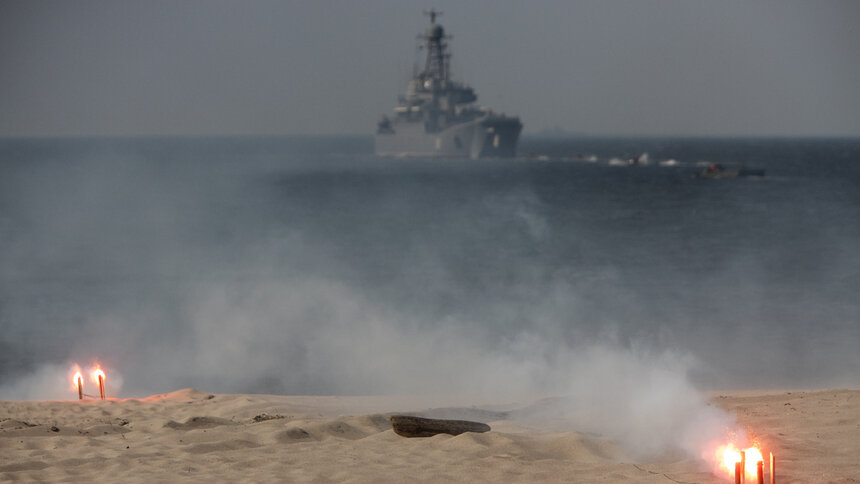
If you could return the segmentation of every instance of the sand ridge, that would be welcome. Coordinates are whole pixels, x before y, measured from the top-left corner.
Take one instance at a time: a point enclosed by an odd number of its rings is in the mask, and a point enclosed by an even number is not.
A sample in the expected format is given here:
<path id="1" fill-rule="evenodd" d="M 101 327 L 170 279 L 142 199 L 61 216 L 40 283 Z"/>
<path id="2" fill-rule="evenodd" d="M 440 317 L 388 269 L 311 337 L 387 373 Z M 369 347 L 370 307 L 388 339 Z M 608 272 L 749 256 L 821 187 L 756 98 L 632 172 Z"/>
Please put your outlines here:
<path id="1" fill-rule="evenodd" d="M 415 397 L 319 397 L 263 395 L 215 395 L 189 389 L 140 399 L 97 401 L 0 401 L 0 479 L 14 481 L 167 482 L 171 481 L 320 482 L 592 482 L 727 482 L 722 476 L 714 476 L 699 459 L 672 454 L 640 462 L 630 460 L 618 445 L 598 435 L 532 427 L 512 417 L 517 412 L 464 406 L 436 408 L 421 405 L 428 400 Z M 714 395 L 710 402 L 737 414 L 739 421 L 762 445 L 780 457 L 782 482 L 858 482 L 860 476 L 860 390 L 832 390 L 816 392 L 786 392 L 775 394 Z M 395 435 L 387 418 L 393 413 L 408 412 L 435 418 L 470 417 L 488 422 L 493 430 L 484 434 L 438 435 L 430 438 L 408 439 Z"/>

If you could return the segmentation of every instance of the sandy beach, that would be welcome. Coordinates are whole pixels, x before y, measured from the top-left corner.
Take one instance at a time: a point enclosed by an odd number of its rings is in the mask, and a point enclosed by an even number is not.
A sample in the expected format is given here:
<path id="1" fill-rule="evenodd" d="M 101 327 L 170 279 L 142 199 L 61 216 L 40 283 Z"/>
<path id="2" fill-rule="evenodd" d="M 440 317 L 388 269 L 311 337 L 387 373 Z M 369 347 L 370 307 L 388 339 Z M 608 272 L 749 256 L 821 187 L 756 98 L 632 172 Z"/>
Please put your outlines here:
<path id="1" fill-rule="evenodd" d="M 527 414 L 542 403 L 501 406 L 443 406 L 446 402 L 426 398 L 246 395 L 213 394 L 187 389 L 141 399 L 64 401 L 1 401 L 0 408 L 0 479 L 5 481 L 130 482 L 208 481 L 291 482 L 729 482 L 727 475 L 715 475 L 701 459 L 673 451 L 646 459 L 632 459 L 619 444 L 596 434 L 579 432 L 564 426 L 530 426 Z M 763 450 L 778 456 L 777 482 L 858 482 L 860 474 L 860 390 L 829 390 L 825 391 L 727 392 L 709 394 L 709 403 L 732 413 Z M 393 432 L 388 417 L 398 412 L 435 418 L 457 418 L 490 423 L 491 432 L 404 439 Z"/>

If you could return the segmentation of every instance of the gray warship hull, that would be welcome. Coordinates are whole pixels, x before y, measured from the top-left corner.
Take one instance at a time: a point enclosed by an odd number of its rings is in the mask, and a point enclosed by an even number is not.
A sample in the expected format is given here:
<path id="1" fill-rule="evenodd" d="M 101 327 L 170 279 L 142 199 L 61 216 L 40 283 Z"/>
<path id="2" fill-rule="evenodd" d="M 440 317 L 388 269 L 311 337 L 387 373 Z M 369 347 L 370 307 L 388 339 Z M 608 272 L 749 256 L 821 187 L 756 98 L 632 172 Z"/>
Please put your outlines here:
<path id="1" fill-rule="evenodd" d="M 489 115 L 477 119 L 452 126 L 434 133 L 427 133 L 422 122 L 409 122 L 395 123 L 391 133 L 378 133 L 375 138 L 375 151 L 377 155 L 401 157 L 440 157 L 463 158 L 513 157 L 516 153 L 516 149 L 522 125 L 517 118 Z"/>

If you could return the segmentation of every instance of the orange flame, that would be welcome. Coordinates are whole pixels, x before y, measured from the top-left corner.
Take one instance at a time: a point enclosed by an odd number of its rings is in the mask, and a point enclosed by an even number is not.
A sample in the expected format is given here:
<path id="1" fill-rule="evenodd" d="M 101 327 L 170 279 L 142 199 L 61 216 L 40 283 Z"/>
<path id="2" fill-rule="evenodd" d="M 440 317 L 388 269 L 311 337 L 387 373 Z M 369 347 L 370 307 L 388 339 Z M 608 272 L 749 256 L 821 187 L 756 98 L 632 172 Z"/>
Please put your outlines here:
<path id="1" fill-rule="evenodd" d="M 718 447 L 715 454 L 716 459 L 720 464 L 720 469 L 725 471 L 730 475 L 734 475 L 735 467 L 735 463 L 741 462 L 741 450 L 745 453 L 744 461 L 745 461 L 744 471 L 747 479 L 751 481 L 755 479 L 757 475 L 757 461 L 763 461 L 763 457 L 761 451 L 755 447 L 750 447 L 746 449 L 737 449 L 733 443 L 729 443 Z"/>
<path id="2" fill-rule="evenodd" d="M 79 365 L 73 364 L 70 369 L 70 384 L 70 390 L 77 392 L 79 384 L 82 386 L 83 384 L 83 376 L 82 371 Z"/>
<path id="3" fill-rule="evenodd" d="M 106 378 L 104 371 L 99 367 L 97 367 L 93 372 L 92 376 L 93 380 L 95 383 L 99 383 L 99 377 L 101 377 L 104 381 Z"/>

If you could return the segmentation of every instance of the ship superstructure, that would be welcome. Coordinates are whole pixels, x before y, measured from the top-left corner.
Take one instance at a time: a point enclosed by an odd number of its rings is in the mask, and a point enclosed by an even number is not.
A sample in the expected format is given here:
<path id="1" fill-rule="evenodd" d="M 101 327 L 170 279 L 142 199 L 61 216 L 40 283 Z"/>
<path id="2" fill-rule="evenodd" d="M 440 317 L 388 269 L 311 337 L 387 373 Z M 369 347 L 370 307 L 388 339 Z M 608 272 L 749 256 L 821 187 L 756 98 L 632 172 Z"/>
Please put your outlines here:
<path id="1" fill-rule="evenodd" d="M 407 156 L 468 157 L 472 158 L 491 157 L 511 157 L 515 155 L 518 138 L 522 128 L 519 118 L 494 113 L 475 104 L 477 97 L 472 87 L 450 79 L 450 55 L 447 51 L 446 35 L 442 26 L 435 21 L 440 12 L 429 10 L 430 26 L 421 38 L 426 52 L 426 58 L 423 70 L 415 74 L 409 83 L 405 96 L 401 96 L 392 117 L 385 116 L 378 122 L 374 148 L 378 155 Z"/>

